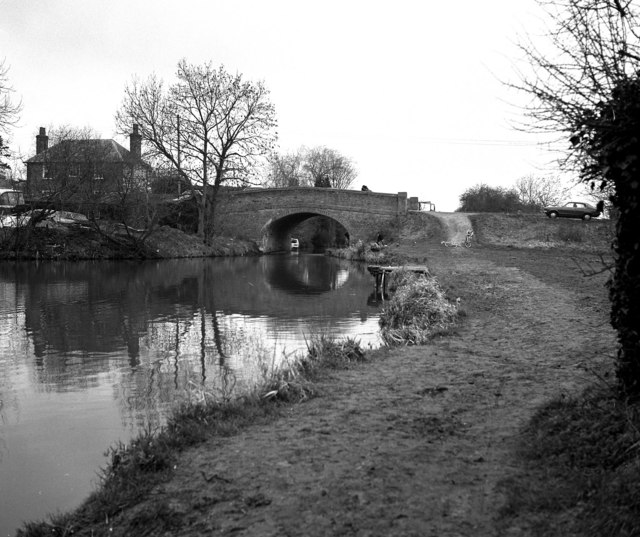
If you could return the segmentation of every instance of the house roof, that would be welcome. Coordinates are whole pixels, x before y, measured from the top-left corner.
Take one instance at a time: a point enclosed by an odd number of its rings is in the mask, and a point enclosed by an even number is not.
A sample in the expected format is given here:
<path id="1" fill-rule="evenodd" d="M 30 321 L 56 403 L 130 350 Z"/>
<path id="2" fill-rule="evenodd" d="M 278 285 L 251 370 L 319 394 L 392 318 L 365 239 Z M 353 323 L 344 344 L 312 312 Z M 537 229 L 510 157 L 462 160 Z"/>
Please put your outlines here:
<path id="1" fill-rule="evenodd" d="M 25 161 L 28 164 L 33 163 L 56 162 L 62 161 L 73 162 L 101 161 L 114 163 L 117 162 L 126 162 L 130 163 L 137 162 L 146 164 L 136 158 L 131 152 L 115 141 L 111 139 L 88 139 L 86 140 L 65 140 L 32 157 Z"/>

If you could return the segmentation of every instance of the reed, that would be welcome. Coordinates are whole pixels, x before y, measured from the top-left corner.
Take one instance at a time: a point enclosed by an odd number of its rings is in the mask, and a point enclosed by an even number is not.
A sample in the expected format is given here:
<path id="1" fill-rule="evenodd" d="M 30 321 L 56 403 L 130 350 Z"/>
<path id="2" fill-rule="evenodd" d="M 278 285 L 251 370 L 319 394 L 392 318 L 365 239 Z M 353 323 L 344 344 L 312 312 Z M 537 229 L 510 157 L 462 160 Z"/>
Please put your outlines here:
<path id="1" fill-rule="evenodd" d="M 266 399 L 275 399 L 290 402 L 300 401 L 315 394 L 313 381 L 319 371 L 324 368 L 331 368 L 335 369 L 346 368 L 356 362 L 360 362 L 366 359 L 364 352 L 361 348 L 358 340 L 351 338 L 337 339 L 327 334 L 317 334 L 312 336 L 306 341 L 307 349 L 306 354 L 293 356 L 270 368 L 268 376 L 262 383 L 266 392 L 261 396 Z"/>

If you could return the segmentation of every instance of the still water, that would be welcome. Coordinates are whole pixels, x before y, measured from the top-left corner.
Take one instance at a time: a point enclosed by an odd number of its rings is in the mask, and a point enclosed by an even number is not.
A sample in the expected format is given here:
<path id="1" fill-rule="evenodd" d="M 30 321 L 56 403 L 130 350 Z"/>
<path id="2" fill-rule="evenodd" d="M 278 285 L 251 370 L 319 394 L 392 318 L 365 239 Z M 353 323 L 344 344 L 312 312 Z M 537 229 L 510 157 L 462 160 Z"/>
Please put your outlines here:
<path id="1" fill-rule="evenodd" d="M 363 266 L 319 255 L 294 254 L 278 256 L 150 261 L 144 262 L 0 263 L 0 536 L 12 535 L 23 520 L 42 519 L 48 512 L 64 512 L 77 506 L 91 491 L 105 462 L 104 451 L 118 441 L 126 441 L 141 430 L 159 427 L 170 409 L 181 401 L 209 395 L 226 398 L 245 390 L 264 375 L 264 368 L 302 352 L 309 335 L 319 333 L 357 337 L 364 347 L 378 345 L 378 309 L 373 296 L 372 279 Z"/>

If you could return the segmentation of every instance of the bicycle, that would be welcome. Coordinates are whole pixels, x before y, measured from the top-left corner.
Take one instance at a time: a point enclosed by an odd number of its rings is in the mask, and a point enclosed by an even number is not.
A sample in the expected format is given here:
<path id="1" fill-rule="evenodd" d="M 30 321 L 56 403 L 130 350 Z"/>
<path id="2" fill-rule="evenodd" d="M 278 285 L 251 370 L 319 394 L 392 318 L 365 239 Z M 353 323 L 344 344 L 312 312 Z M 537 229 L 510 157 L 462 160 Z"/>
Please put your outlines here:
<path id="1" fill-rule="evenodd" d="M 447 247 L 459 247 L 463 246 L 467 248 L 471 248 L 471 240 L 474 235 L 474 234 L 473 230 L 468 230 L 466 234 L 464 242 L 462 244 L 455 242 L 445 241 L 441 241 L 441 245 L 442 244 Z"/>

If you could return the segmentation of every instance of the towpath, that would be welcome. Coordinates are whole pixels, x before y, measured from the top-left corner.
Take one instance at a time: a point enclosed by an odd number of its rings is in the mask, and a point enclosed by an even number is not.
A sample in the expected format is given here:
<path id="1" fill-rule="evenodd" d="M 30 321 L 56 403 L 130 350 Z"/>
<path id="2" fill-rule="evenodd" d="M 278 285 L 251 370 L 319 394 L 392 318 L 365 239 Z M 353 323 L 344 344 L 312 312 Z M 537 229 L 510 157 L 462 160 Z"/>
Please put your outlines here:
<path id="1" fill-rule="evenodd" d="M 529 535 L 527 520 L 505 523 L 498 516 L 505 499 L 502 484 L 518 468 L 514 450 L 519 432 L 539 405 L 563 394 L 572 394 L 595 379 L 590 368 L 601 364 L 615 341 L 607 322 L 608 309 L 603 277 L 585 279 L 570 254 L 529 250 L 446 248 L 433 241 L 418 242 L 408 235 L 395 248 L 410 250 L 415 259 L 424 259 L 452 300 L 459 296 L 466 316 L 455 333 L 436 339 L 430 346 L 374 351 L 370 361 L 343 371 L 332 371 L 318 383 L 319 396 L 289 408 L 283 416 L 271 423 L 250 427 L 235 437 L 214 439 L 182 455 L 171 481 L 158 487 L 146 500 L 110 522 L 111 535 L 128 535 L 138 520 L 149 520 L 148 513 L 159 512 L 164 520 L 172 520 L 172 530 L 158 534 L 151 520 L 139 534 L 183 536 L 217 535 L 250 536 L 457 536 Z"/>

